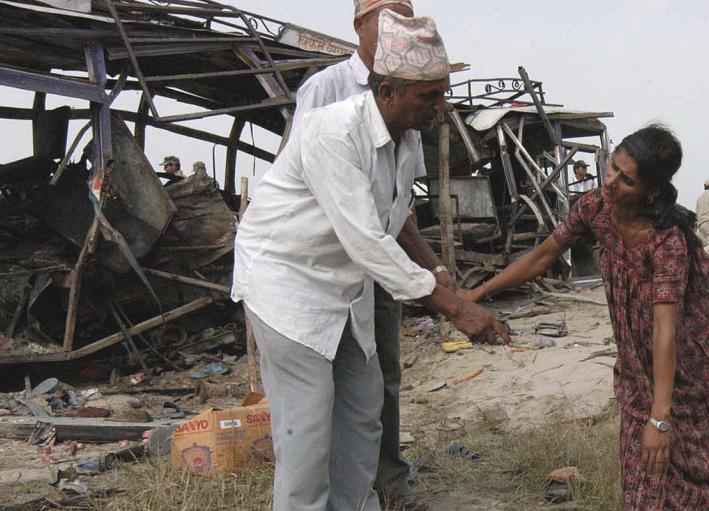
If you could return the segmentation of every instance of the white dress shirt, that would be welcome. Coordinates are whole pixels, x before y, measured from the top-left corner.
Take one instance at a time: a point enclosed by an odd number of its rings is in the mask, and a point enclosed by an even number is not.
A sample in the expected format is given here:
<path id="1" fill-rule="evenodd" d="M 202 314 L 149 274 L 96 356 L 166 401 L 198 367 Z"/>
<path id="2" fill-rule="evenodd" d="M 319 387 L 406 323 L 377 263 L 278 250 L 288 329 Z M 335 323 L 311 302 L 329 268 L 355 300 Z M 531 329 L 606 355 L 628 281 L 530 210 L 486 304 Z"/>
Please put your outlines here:
<path id="1" fill-rule="evenodd" d="M 368 92 L 308 113 L 302 117 L 289 142 L 274 164 L 257 185 L 253 200 L 238 230 L 235 243 L 235 270 L 232 300 L 243 300 L 260 319 L 286 337 L 311 348 L 330 360 L 334 359 L 345 324 L 351 315 L 353 333 L 368 359 L 375 353 L 372 284 L 373 278 L 397 300 L 415 299 L 430 295 L 436 284 L 434 275 L 411 261 L 395 239 L 405 223 L 415 173 L 419 135 L 411 130 L 404 133 L 396 146 L 389 133 L 372 94 Z"/>

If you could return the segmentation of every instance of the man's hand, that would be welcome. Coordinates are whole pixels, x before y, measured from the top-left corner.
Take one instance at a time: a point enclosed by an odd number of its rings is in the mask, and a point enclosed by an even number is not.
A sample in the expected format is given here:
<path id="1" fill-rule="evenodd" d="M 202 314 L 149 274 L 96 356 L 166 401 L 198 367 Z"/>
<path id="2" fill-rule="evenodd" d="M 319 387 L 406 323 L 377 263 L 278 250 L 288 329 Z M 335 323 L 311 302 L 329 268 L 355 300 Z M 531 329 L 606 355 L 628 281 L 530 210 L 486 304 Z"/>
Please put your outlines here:
<path id="1" fill-rule="evenodd" d="M 455 290 L 457 296 L 467 302 L 474 303 L 478 302 L 483 297 L 481 291 L 481 286 L 472 290 L 462 289 L 462 288 Z"/>
<path id="2" fill-rule="evenodd" d="M 480 342 L 490 344 L 498 344 L 496 337 L 499 337 L 503 344 L 509 344 L 511 340 L 506 328 L 499 322 L 494 317 L 488 310 L 476 304 L 461 300 L 456 314 L 450 317 L 455 327 L 469 336 Z"/>
<path id="3" fill-rule="evenodd" d="M 457 285 L 456 280 L 452 277 L 448 271 L 440 271 L 435 274 L 436 283 L 442 286 L 452 292 L 457 292 Z"/>
<path id="4" fill-rule="evenodd" d="M 641 464 L 642 469 L 648 473 L 657 476 L 661 475 L 668 465 L 670 458 L 670 448 L 671 432 L 660 432 L 653 424 L 649 423 L 644 428 L 642 445 Z"/>

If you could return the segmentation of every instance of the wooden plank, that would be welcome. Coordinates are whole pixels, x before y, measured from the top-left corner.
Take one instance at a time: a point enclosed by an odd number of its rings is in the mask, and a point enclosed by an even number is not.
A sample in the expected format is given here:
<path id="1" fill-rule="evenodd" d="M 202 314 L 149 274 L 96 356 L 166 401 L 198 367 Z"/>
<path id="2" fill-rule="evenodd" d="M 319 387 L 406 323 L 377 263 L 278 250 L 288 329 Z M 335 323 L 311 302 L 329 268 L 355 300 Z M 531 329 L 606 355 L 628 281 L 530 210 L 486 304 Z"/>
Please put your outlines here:
<path id="1" fill-rule="evenodd" d="M 174 423 L 174 421 L 162 420 L 143 423 L 133 422 L 120 422 L 101 419 L 58 417 L 43 417 L 39 419 L 30 417 L 11 422 L 0 422 L 0 438 L 26 440 L 35 428 L 35 424 L 39 422 L 52 424 L 55 428 L 57 441 L 69 441 L 73 440 L 85 442 L 114 442 L 124 440 L 141 440 L 143 432 L 152 429 Z"/>
<path id="2" fill-rule="evenodd" d="M 439 120 L 439 215 L 441 230 L 442 256 L 443 262 L 451 274 L 456 275 L 455 245 L 451 207 L 450 184 L 450 126 L 445 117 L 441 116 Z"/>
<path id="3" fill-rule="evenodd" d="M 16 355 L 0 357 L 0 365 L 7 364 L 27 364 L 36 363 L 59 362 L 78 359 L 123 341 L 123 332 L 118 332 L 74 351 L 68 352 L 58 352 L 46 354 Z M 168 322 L 213 303 L 213 299 L 209 297 L 202 297 L 161 315 L 154 317 L 135 325 L 128 329 L 129 335 L 135 335 Z"/>
<path id="4" fill-rule="evenodd" d="M 210 282 L 183 276 L 150 268 L 144 268 L 145 273 L 157 276 L 165 279 L 174 281 L 189 285 L 195 286 L 220 292 L 229 295 L 231 291 L 231 288 Z"/>

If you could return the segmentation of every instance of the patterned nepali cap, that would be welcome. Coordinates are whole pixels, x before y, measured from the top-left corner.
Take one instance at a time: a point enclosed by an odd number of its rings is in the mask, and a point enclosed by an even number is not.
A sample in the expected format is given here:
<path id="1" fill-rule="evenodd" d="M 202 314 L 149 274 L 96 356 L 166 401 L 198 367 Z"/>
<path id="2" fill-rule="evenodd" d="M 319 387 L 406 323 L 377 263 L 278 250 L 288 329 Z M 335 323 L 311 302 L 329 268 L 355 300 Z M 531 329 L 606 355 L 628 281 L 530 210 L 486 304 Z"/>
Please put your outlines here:
<path id="1" fill-rule="evenodd" d="M 420 81 L 430 81 L 442 79 L 448 76 L 450 72 L 450 66 L 445 48 L 434 21 L 429 17 L 419 17 L 407 18 L 385 8 L 379 15 L 379 29 L 377 47 L 372 71 L 380 75 Z"/>
<path id="2" fill-rule="evenodd" d="M 390 4 L 400 4 L 409 7 L 413 13 L 413 6 L 411 0 L 354 0 L 355 12 L 354 18 L 358 18 L 382 6 Z"/>

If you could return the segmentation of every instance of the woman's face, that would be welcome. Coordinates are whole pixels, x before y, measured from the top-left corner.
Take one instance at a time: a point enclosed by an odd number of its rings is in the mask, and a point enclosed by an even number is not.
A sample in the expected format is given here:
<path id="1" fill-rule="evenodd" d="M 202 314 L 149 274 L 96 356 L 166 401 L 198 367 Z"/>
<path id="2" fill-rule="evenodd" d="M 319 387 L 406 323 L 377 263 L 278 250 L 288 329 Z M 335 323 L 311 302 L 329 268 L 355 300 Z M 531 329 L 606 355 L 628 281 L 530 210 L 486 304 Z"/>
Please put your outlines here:
<path id="1" fill-rule="evenodd" d="M 622 206 L 628 208 L 639 208 L 646 203 L 650 194 L 648 189 L 640 180 L 638 174 L 638 168 L 636 162 L 622 149 L 614 153 L 605 170 L 602 191 L 602 195 L 605 201 L 618 206 Z"/>

